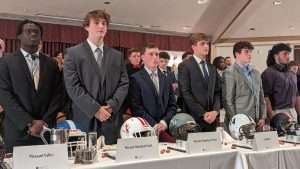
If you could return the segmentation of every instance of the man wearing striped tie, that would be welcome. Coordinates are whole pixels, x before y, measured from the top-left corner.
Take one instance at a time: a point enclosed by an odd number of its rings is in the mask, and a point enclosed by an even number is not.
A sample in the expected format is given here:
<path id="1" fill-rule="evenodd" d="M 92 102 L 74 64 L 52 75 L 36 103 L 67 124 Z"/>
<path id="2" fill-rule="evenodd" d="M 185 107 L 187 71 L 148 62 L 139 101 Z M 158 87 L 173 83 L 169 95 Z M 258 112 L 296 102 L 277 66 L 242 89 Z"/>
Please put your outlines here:
<path id="1" fill-rule="evenodd" d="M 156 132 L 159 137 L 160 141 L 167 142 L 171 142 L 175 140 L 169 135 L 167 131 L 169 122 L 171 118 L 175 115 L 176 111 L 176 105 L 174 93 L 171 82 L 167 78 L 158 68 L 159 56 L 159 50 L 157 46 L 150 44 L 145 46 L 142 52 L 142 58 L 144 66 L 141 70 L 131 76 L 129 93 L 129 97 L 131 100 L 131 110 L 133 111 L 133 115 L 135 116 L 144 118 L 156 131 Z"/>
<path id="2" fill-rule="evenodd" d="M 44 54 L 38 51 L 38 46 L 40 42 L 43 32 L 42 26 L 35 22 L 27 20 L 21 22 L 17 28 L 17 37 L 21 43 L 21 49 L 0 59 L 0 105 L 2 105 L 5 111 L 4 126 L 4 137 L 5 147 L 8 152 L 12 152 L 14 146 L 32 145 L 39 144 L 43 144 L 39 136 L 44 126 L 53 127 L 56 121 L 55 119 L 56 115 L 62 108 L 61 102 L 62 82 L 58 67 L 54 60 L 48 57 Z"/>

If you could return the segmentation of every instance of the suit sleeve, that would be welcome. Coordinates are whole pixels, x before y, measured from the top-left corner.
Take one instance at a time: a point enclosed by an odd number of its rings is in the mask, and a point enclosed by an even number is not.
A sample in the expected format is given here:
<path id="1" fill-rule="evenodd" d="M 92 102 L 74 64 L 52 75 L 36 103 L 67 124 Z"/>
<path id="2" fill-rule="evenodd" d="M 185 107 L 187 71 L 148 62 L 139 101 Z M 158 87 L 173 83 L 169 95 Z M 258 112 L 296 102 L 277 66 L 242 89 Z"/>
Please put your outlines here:
<path id="1" fill-rule="evenodd" d="M 1 104 L 5 111 L 5 117 L 12 121 L 17 128 L 21 131 L 25 131 L 26 127 L 29 122 L 30 124 L 33 119 L 29 113 L 24 110 L 24 109 L 18 101 L 13 91 L 13 87 L 11 82 L 10 79 L 8 67 L 7 62 L 6 62 L 4 58 L 0 59 L 0 106 Z"/>
<path id="2" fill-rule="evenodd" d="M 121 66 L 120 77 L 119 81 L 118 86 L 115 91 L 111 99 L 107 100 L 106 103 L 112 107 L 113 112 L 119 112 L 119 110 L 125 99 L 128 93 L 129 83 L 128 74 L 127 76 L 127 71 L 122 54 L 120 57 L 121 59 Z"/>
<path id="3" fill-rule="evenodd" d="M 53 126 L 56 122 L 56 116 L 58 112 L 63 111 L 63 106 L 64 102 L 63 97 L 64 92 L 63 91 L 63 83 L 62 79 L 61 74 L 57 65 L 58 64 L 53 64 L 53 66 L 55 71 L 55 75 L 53 79 L 54 82 L 52 87 L 53 91 L 51 100 L 47 111 L 43 117 L 43 119 L 48 125 Z"/>
<path id="4" fill-rule="evenodd" d="M 213 99 L 213 110 L 215 111 L 219 111 L 221 107 L 221 101 L 222 97 L 221 99 L 222 86 L 221 86 L 222 84 L 221 79 L 219 75 L 215 69 L 216 78 L 215 76 L 216 79 L 214 92 Z"/>
<path id="5" fill-rule="evenodd" d="M 260 101 L 259 105 L 260 103 L 259 107 L 260 105 L 259 109 L 260 115 L 259 115 L 260 117 L 258 118 L 262 119 L 266 119 L 267 115 L 266 109 L 266 105 L 265 101 L 263 88 L 261 79 L 260 81 L 260 86 L 259 101 Z"/>
<path id="6" fill-rule="evenodd" d="M 76 64 L 76 55 L 73 55 L 72 51 L 68 50 L 66 55 L 65 58 L 64 67 L 63 71 L 64 75 L 65 86 L 70 98 L 80 109 L 83 112 L 91 119 L 92 119 L 100 107 L 100 105 L 86 90 L 82 84 L 82 83 L 79 76 Z"/>
<path id="7" fill-rule="evenodd" d="M 185 104 L 188 108 L 189 112 L 194 118 L 198 123 L 200 123 L 200 119 L 203 115 L 205 112 L 205 110 L 201 104 L 196 101 L 193 95 L 191 88 L 191 80 L 189 71 L 187 67 L 182 62 L 179 66 L 178 71 L 178 77 L 179 87 Z"/>
<path id="8" fill-rule="evenodd" d="M 224 82 L 222 86 L 222 92 L 223 102 L 226 113 L 230 119 L 236 114 L 235 110 L 235 106 L 236 84 L 233 73 L 234 72 L 225 70 L 223 74 L 223 78 Z"/>
<path id="9" fill-rule="evenodd" d="M 167 109 L 165 117 L 164 116 L 162 120 L 164 120 L 167 124 L 168 126 L 169 124 L 169 123 L 173 116 L 175 115 L 177 107 L 176 105 L 176 101 L 174 92 L 172 87 L 171 84 L 168 85 L 169 89 L 169 98 L 168 102 Z"/>
<path id="10" fill-rule="evenodd" d="M 143 105 L 142 100 L 142 96 L 140 87 L 136 79 L 132 78 L 131 77 L 130 83 L 129 96 L 131 104 L 130 106 L 132 110 L 134 116 L 141 117 L 145 119 L 151 126 L 155 125 L 157 123 L 155 119 L 150 115 L 147 112 L 144 108 Z"/>

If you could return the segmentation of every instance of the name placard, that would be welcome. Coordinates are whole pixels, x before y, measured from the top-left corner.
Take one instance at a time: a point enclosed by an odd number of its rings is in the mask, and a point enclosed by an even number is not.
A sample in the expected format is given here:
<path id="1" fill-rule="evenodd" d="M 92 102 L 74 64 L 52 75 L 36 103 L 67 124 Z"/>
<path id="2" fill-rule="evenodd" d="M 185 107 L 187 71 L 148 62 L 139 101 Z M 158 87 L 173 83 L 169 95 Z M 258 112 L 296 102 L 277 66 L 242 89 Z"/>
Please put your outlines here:
<path id="1" fill-rule="evenodd" d="M 198 133 L 190 133 L 188 134 L 187 145 L 187 152 L 190 154 L 205 152 L 212 151 L 218 151 L 222 150 L 222 145 L 220 137 L 218 132 L 200 132 Z"/>
<path id="2" fill-rule="evenodd" d="M 253 146 L 254 150 L 264 150 L 268 149 L 277 148 L 279 147 L 278 138 L 277 132 L 275 131 L 270 131 L 268 132 L 259 132 L 255 133 L 254 137 Z"/>
<path id="3" fill-rule="evenodd" d="M 144 137 L 140 138 L 136 138 L 122 139 L 118 139 L 117 145 L 116 162 L 131 161 L 143 160 L 148 159 L 159 158 L 159 152 L 158 141 L 157 137 Z"/>
<path id="4" fill-rule="evenodd" d="M 13 168 L 16 169 L 64 169 L 69 168 L 68 163 L 68 158 L 67 145 L 65 144 L 54 144 L 50 145 L 44 145 L 30 146 L 26 146 L 14 147 L 13 152 Z"/>

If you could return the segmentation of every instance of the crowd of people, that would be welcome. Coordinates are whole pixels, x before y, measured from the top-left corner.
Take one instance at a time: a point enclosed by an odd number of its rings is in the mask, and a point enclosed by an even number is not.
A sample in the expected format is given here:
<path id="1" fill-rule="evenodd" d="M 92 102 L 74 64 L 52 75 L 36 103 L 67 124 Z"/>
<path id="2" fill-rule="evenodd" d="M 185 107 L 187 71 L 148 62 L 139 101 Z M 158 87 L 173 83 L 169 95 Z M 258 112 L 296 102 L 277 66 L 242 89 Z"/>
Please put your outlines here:
<path id="1" fill-rule="evenodd" d="M 190 114 L 200 127 L 202 132 L 215 131 L 219 123 L 220 109 L 224 108 L 226 113 L 225 127 L 235 114 L 240 113 L 247 115 L 256 121 L 257 130 L 263 130 L 264 126 L 268 124 L 274 115 L 282 113 L 289 117 L 292 121 L 298 121 L 300 110 L 300 101 L 298 93 L 297 79 L 298 65 L 294 62 L 289 62 L 289 56 L 291 49 L 288 44 L 276 44 L 270 50 L 267 60 L 267 69 L 261 74 L 251 64 L 253 45 L 246 41 L 237 42 L 233 47 L 233 56 L 236 62 L 232 63 L 231 57 L 216 57 L 211 65 L 208 59 L 210 44 L 208 36 L 202 33 L 193 34 L 190 39 L 192 52 L 185 53 L 182 57 L 182 61 L 178 66 L 178 70 L 173 70 L 167 66 L 171 56 L 166 52 L 161 52 L 155 44 L 147 44 L 141 49 L 129 49 L 127 64 L 121 52 L 104 44 L 104 40 L 110 21 L 110 15 L 102 10 L 90 11 L 84 18 L 83 27 L 88 33 L 87 40 L 62 52 L 57 52 L 53 58 L 47 56 L 38 49 L 44 32 L 42 26 L 37 22 L 26 20 L 19 24 L 17 30 L 17 37 L 21 43 L 20 49 L 10 54 L 4 53 L 5 43 L 0 39 L 0 115 L 4 116 L 1 122 L 4 127 L 3 135 L 5 146 L 8 152 L 12 152 L 14 146 L 34 145 L 43 144 L 39 136 L 45 126 L 54 128 L 57 123 L 70 118 L 80 130 L 87 132 L 96 131 L 99 136 L 104 135 L 106 144 L 115 144 L 119 136 L 120 128 L 123 122 L 131 117 L 140 117 L 147 121 L 155 130 L 161 141 L 174 142 L 175 140 L 168 130 L 169 122 L 176 113 L 181 112 Z"/>

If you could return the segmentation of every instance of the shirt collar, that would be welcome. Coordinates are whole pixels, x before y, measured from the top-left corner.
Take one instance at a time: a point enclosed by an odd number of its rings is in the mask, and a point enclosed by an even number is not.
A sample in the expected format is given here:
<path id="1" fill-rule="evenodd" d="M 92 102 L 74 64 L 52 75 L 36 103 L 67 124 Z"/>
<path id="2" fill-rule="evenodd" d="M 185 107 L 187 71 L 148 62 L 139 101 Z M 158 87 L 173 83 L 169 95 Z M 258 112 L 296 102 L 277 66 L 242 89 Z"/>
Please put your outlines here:
<path id="1" fill-rule="evenodd" d="M 200 58 L 194 55 L 193 56 L 194 58 L 199 65 L 201 61 L 204 61 L 205 63 L 205 60 L 203 60 Z"/>
<path id="2" fill-rule="evenodd" d="M 163 69 L 159 67 L 158 67 L 161 72 L 167 72 L 167 69 Z"/>
<path id="3" fill-rule="evenodd" d="M 243 71 L 250 72 L 254 69 L 253 68 L 250 64 L 242 64 L 238 62 L 236 62 L 238 66 L 242 68 Z"/>
<path id="4" fill-rule="evenodd" d="M 25 49 L 20 48 L 21 52 L 25 58 L 26 57 L 29 55 L 32 55 L 24 50 Z M 33 54 L 36 54 L 38 57 L 39 55 L 39 51 L 38 51 Z"/>
<path id="5" fill-rule="evenodd" d="M 145 69 L 149 75 L 151 75 L 153 71 L 152 71 L 148 68 L 146 67 L 148 66 L 144 66 Z M 157 74 L 158 70 L 157 69 L 153 72 L 156 74 Z"/>
<path id="6" fill-rule="evenodd" d="M 103 49 L 104 43 L 103 43 L 98 47 L 96 45 L 89 40 L 87 38 L 87 41 L 93 52 L 94 53 L 95 52 L 97 48 L 101 48 L 100 49 L 103 53 Z"/>

